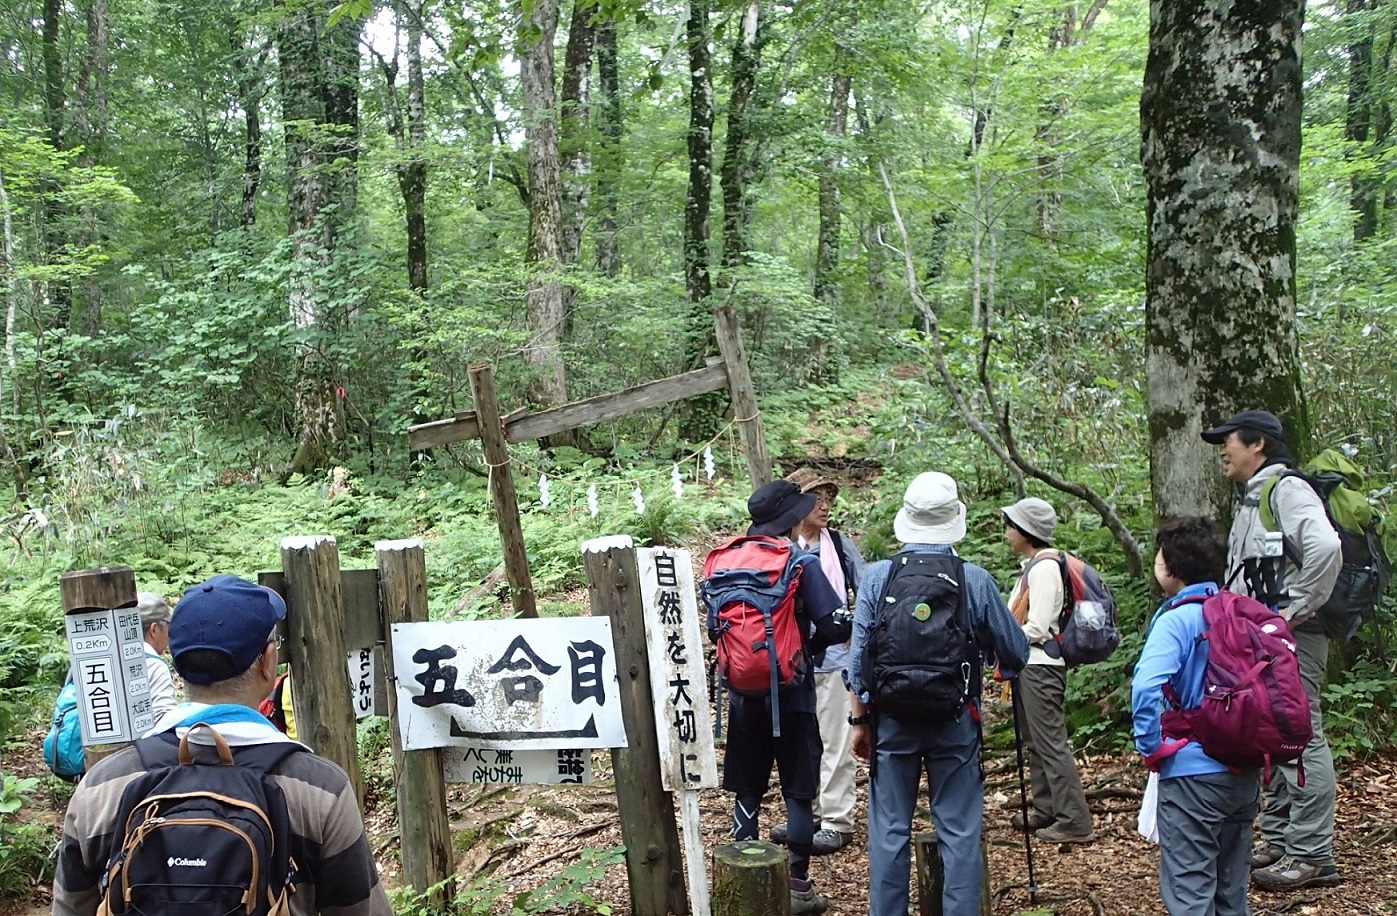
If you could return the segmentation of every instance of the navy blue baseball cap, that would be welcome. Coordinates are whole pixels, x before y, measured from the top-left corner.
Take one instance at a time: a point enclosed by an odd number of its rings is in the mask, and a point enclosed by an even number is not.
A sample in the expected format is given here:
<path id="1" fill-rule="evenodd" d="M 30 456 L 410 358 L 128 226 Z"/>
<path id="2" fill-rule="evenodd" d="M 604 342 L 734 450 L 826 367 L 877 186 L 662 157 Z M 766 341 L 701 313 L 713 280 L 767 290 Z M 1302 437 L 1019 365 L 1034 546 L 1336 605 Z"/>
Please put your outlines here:
<path id="1" fill-rule="evenodd" d="M 186 681 L 206 685 L 215 682 L 206 672 L 187 672 L 180 662 L 181 656 L 188 652 L 202 650 L 221 653 L 231 660 L 233 676 L 246 672 L 256 661 L 273 635 L 275 625 L 286 616 L 286 603 L 275 591 L 232 575 L 218 575 L 186 590 L 175 608 L 169 627 L 169 650 L 176 668 Z"/>
<path id="2" fill-rule="evenodd" d="M 1237 413 L 1220 426 L 1201 432 L 1201 438 L 1206 442 L 1216 445 L 1222 444 L 1230 433 L 1239 429 L 1248 428 L 1270 436 L 1279 441 L 1285 441 L 1281 422 L 1272 412 L 1258 409 L 1250 409 Z"/>

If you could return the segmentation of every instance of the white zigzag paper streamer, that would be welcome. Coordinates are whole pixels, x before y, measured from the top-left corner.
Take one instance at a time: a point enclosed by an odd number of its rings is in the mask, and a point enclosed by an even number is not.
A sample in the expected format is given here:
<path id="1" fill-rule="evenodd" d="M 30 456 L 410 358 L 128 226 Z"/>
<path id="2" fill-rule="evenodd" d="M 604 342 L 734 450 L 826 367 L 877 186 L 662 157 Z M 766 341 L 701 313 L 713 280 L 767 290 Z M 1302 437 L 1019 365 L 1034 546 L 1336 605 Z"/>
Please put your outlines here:
<path id="1" fill-rule="evenodd" d="M 676 464 L 672 466 L 671 477 L 671 489 L 676 499 L 682 499 L 683 495 L 683 481 L 679 467 Z"/>
<path id="2" fill-rule="evenodd" d="M 597 518 L 599 514 L 599 508 L 597 492 L 597 488 L 595 484 L 588 485 L 586 493 L 587 505 L 590 517 Z"/>

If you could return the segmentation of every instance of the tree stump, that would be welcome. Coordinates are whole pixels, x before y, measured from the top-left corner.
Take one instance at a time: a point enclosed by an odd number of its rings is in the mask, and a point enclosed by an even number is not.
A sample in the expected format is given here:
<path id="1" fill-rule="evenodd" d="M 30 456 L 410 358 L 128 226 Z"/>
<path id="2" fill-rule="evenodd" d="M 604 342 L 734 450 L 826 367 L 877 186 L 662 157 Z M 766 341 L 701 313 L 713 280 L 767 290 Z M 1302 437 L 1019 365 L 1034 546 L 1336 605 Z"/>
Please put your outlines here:
<path id="1" fill-rule="evenodd" d="M 712 916 L 790 916 L 790 893 L 788 856 L 784 848 L 760 841 L 740 841 L 717 847 L 713 853 L 712 890 L 711 898 Z"/>
<path id="2" fill-rule="evenodd" d="M 943 916 L 943 894 L 945 882 L 944 867 L 939 848 L 937 833 L 932 829 L 914 837 L 916 874 L 918 883 L 918 916 Z M 991 910 L 989 873 L 986 841 L 982 834 L 981 840 L 982 866 L 980 908 L 981 916 L 990 916 Z"/>

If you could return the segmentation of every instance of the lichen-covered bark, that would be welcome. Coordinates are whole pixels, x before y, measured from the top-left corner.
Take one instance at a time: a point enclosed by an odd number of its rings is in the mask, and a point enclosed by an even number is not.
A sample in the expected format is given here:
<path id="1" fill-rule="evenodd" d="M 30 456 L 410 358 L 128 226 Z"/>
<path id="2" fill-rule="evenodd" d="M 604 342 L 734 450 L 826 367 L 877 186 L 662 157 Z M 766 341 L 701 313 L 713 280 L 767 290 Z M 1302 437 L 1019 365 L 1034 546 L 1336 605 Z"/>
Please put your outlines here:
<path id="1" fill-rule="evenodd" d="M 1280 415 L 1293 442 L 1307 425 L 1299 380 L 1295 309 L 1295 241 L 1301 114 L 1300 32 L 1304 0 L 1152 0 L 1149 54 L 1141 103 L 1142 158 L 1147 185 L 1147 374 L 1154 510 L 1158 522 L 1193 513 L 1224 518 L 1230 499 L 1213 447 L 1202 442 L 1198 433 L 1240 409 L 1261 406 Z"/>

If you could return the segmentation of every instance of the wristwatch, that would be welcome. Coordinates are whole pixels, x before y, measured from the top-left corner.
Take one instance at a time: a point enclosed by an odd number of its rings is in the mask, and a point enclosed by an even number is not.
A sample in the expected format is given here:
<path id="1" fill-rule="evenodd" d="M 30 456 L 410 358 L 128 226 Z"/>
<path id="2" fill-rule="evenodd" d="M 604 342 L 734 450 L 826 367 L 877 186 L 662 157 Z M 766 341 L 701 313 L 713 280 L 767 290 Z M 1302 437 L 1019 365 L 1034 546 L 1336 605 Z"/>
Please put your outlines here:
<path id="1" fill-rule="evenodd" d="M 854 726 L 867 724 L 870 719 L 869 715 L 866 713 L 857 717 L 852 715 L 847 716 L 848 725 Z"/>

